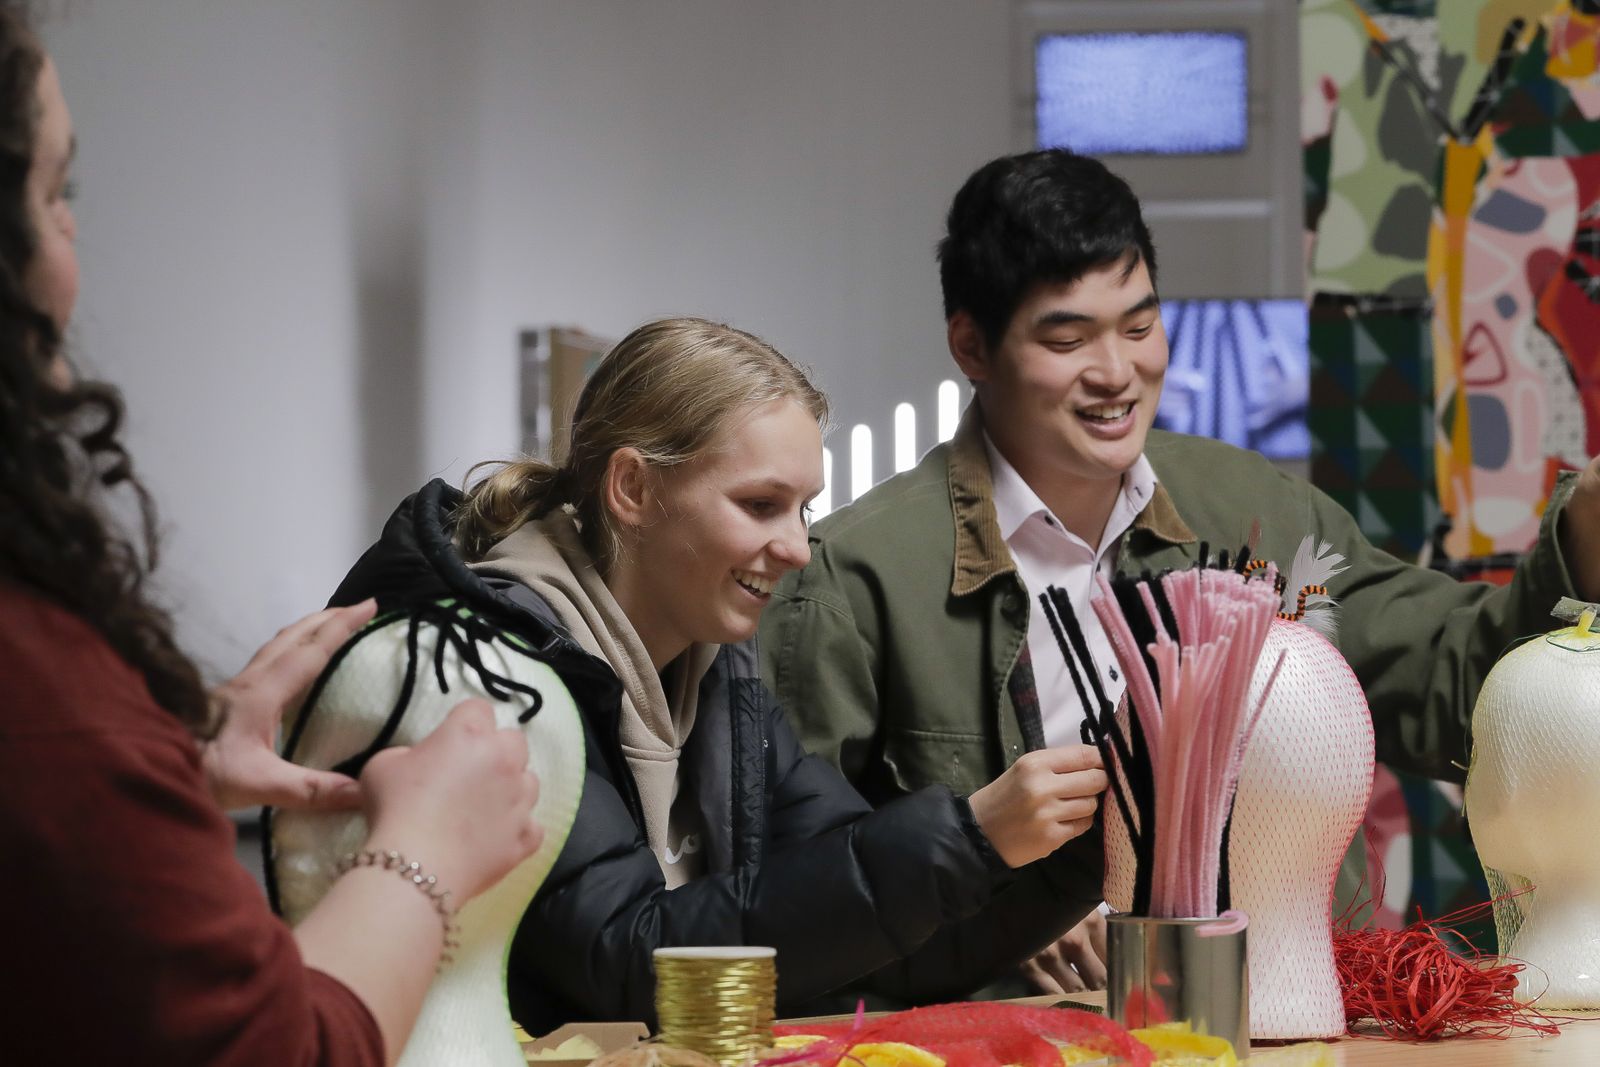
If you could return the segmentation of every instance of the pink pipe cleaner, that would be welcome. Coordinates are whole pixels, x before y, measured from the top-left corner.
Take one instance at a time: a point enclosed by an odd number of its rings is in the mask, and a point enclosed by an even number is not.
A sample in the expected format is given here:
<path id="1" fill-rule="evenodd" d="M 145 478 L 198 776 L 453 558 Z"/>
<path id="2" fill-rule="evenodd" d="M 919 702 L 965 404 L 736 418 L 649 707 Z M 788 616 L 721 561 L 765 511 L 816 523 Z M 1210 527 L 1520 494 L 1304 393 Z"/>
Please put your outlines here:
<path id="1" fill-rule="evenodd" d="M 1150 914 L 1159 917 L 1215 917 L 1225 834 L 1246 746 L 1283 661 L 1275 664 L 1260 699 L 1249 702 L 1250 683 L 1279 601 L 1271 579 L 1251 581 L 1231 571 L 1196 569 L 1165 575 L 1160 590 L 1179 633 L 1169 634 L 1151 585 L 1142 582 L 1137 590 L 1156 638 L 1140 653 L 1134 633 L 1108 582 L 1100 578 L 1092 605 L 1127 680 L 1130 713 L 1144 735 L 1148 775 L 1153 787 L 1153 830 Z M 1118 768 L 1125 777 L 1138 768 Z"/>

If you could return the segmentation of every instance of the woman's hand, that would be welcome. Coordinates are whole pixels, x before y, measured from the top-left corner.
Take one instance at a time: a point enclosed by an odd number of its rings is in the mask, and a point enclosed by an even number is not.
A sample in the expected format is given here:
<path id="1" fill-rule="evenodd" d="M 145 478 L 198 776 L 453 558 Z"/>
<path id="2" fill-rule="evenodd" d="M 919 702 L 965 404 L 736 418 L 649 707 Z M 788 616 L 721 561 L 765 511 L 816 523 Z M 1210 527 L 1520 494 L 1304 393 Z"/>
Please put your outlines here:
<path id="1" fill-rule="evenodd" d="M 1090 827 L 1101 795 L 1108 783 L 1098 751 L 1091 746 L 1071 745 L 1025 753 L 997 779 L 973 793 L 969 799 L 977 823 L 1006 864 L 1016 869 L 1045 856 Z"/>
<path id="2" fill-rule="evenodd" d="M 1095 909 L 1076 926 L 1022 965 L 1022 975 L 1042 994 L 1062 994 L 1106 988 L 1106 922 L 1101 910 Z"/>
<path id="3" fill-rule="evenodd" d="M 480 698 L 459 703 L 435 730 L 413 746 L 381 750 L 369 760 L 360 780 L 370 833 L 365 847 L 379 851 L 396 850 L 438 881 L 427 893 L 449 892 L 445 906 L 455 910 L 495 883 L 537 848 L 543 833 L 531 817 L 538 784 L 527 768 L 528 746 L 519 729 L 497 729 L 492 708 Z M 324 898 L 294 931 L 305 964 L 338 979 L 366 1004 L 382 1032 L 391 1064 L 403 1049 L 433 974 L 446 931 L 434 906 L 416 886 L 380 867 L 358 866 L 335 881 Z"/>
<path id="4" fill-rule="evenodd" d="M 319 810 L 351 809 L 361 804 L 358 784 L 347 776 L 295 766 L 276 755 L 275 738 L 286 709 L 300 702 L 336 650 L 375 615 L 376 602 L 369 600 L 350 607 L 325 609 L 288 626 L 260 649 L 240 674 L 213 690 L 213 704 L 221 721 L 218 735 L 202 744 L 202 761 L 209 787 L 221 806 L 230 809 L 262 805 Z"/>
<path id="5" fill-rule="evenodd" d="M 540 845 L 544 833 L 530 815 L 538 794 L 538 781 L 528 769 L 527 741 L 519 730 L 497 728 L 491 706 L 479 698 L 459 703 L 441 725 L 415 746 L 384 749 L 370 758 L 361 779 L 370 833 L 367 848 L 393 849 L 422 864 L 452 896 L 456 908 L 500 880 Z"/>

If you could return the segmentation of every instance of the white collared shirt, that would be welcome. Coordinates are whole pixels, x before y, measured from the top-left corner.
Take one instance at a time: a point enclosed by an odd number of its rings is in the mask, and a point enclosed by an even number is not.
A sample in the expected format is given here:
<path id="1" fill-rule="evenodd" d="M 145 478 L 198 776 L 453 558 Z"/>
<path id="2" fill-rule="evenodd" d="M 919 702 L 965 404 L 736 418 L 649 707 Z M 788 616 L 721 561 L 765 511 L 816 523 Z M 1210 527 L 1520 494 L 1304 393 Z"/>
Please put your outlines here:
<path id="1" fill-rule="evenodd" d="M 1027 637 L 1047 747 L 1081 743 L 1082 704 L 1038 597 L 1050 585 L 1066 590 L 1092 653 L 1106 697 L 1115 705 L 1126 687 L 1103 628 L 1090 605 L 1095 573 L 1114 574 L 1118 542 L 1150 500 L 1157 484 L 1154 471 L 1143 453 L 1122 478 L 1122 486 L 1097 549 L 1068 530 L 984 434 L 993 482 L 994 503 L 1001 535 L 1005 539 L 1031 603 Z"/>

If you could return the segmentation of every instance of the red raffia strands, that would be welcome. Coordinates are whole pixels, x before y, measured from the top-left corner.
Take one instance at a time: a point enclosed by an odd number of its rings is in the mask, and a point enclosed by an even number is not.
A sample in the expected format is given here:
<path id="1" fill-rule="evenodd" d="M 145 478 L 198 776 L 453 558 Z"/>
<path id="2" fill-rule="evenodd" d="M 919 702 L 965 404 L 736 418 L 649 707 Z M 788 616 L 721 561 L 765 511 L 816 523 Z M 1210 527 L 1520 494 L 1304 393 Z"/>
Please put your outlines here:
<path id="1" fill-rule="evenodd" d="M 1454 926 L 1488 913 L 1494 901 L 1465 908 L 1435 920 L 1420 919 L 1403 930 L 1351 929 L 1349 912 L 1336 921 L 1333 948 L 1349 1025 L 1371 1018 L 1387 1038 L 1427 1042 L 1458 1035 L 1504 1039 L 1518 1029 L 1551 1036 L 1559 1030 L 1553 1018 L 1516 1000 L 1517 975 L 1526 965 L 1519 962 L 1496 963 L 1497 957 L 1479 952 Z M 1441 935 L 1448 930 L 1468 949 L 1463 953 L 1450 949 Z"/>
<path id="2" fill-rule="evenodd" d="M 784 1055 L 761 1059 L 761 1065 L 799 1064 L 854 1067 L 846 1057 L 853 1046 L 882 1042 L 898 1042 L 922 1048 L 944 1059 L 947 1067 L 1000 1067 L 1011 1063 L 1027 1067 L 1062 1067 L 1061 1046 L 1072 1045 L 1104 1054 L 1129 1067 L 1146 1067 L 1152 1063 L 1153 1053 L 1120 1025 L 1093 1013 L 1071 1009 L 1030 1007 L 996 1002 L 981 1002 L 940 1005 L 909 1010 L 866 1021 L 859 1015 L 854 1023 L 779 1025 L 774 1035 L 819 1034 L 825 1039 Z"/>

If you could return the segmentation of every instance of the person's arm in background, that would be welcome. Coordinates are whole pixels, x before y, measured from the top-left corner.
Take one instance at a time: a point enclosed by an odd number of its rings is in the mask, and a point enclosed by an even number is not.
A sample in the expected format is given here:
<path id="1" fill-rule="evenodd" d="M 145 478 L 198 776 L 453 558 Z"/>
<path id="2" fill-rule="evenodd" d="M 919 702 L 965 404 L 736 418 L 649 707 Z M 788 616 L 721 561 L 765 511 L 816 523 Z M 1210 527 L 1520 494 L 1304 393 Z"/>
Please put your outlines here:
<path id="1" fill-rule="evenodd" d="M 1373 717 L 1377 759 L 1398 768 L 1445 780 L 1462 781 L 1470 756 L 1470 719 L 1482 682 L 1495 663 L 1516 641 L 1557 626 L 1549 613 L 1561 597 L 1578 595 L 1567 561 L 1575 555 L 1591 560 L 1594 549 L 1563 545 L 1562 537 L 1588 537 L 1589 496 L 1580 497 L 1576 531 L 1564 519 L 1578 475 L 1567 475 L 1558 484 L 1540 528 L 1539 539 L 1519 563 L 1509 586 L 1497 588 L 1481 582 L 1459 582 L 1443 573 L 1405 563 L 1369 544 L 1348 512 L 1315 488 L 1304 487 L 1304 528 L 1345 556 L 1349 568 L 1327 584 L 1338 603 L 1337 646 L 1361 681 Z"/>
<path id="2" fill-rule="evenodd" d="M 1600 456 L 1596 456 L 1573 481 L 1572 491 L 1557 521 L 1556 537 L 1576 592 L 1581 599 L 1591 603 L 1600 602 Z"/>

